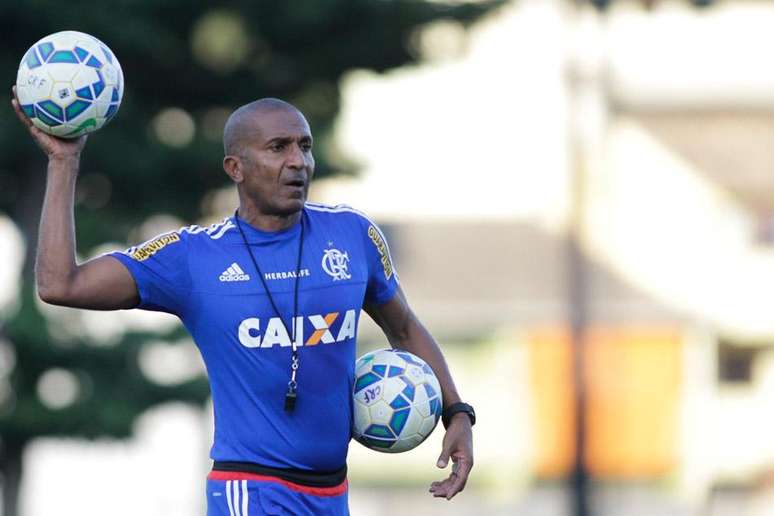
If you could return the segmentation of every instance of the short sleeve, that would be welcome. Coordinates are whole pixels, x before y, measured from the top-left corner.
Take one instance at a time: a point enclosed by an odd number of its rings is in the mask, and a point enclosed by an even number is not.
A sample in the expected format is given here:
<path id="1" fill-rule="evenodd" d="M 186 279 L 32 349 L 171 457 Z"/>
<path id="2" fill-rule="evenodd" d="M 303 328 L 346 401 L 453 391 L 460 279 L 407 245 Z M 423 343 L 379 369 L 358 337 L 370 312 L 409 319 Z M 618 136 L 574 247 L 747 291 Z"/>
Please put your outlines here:
<path id="1" fill-rule="evenodd" d="M 140 299 L 139 309 L 159 311 L 180 315 L 184 310 L 184 304 L 190 290 L 191 280 L 188 263 L 189 234 L 182 232 L 170 232 L 158 236 L 124 251 L 108 253 L 125 265 L 133 277 L 137 287 Z"/>
<path id="2" fill-rule="evenodd" d="M 369 273 L 366 294 L 366 301 L 375 304 L 382 304 L 390 300 L 395 294 L 399 285 L 399 281 L 385 236 L 378 226 L 365 216 L 360 216 L 361 230 L 365 240 L 364 244 Z"/>

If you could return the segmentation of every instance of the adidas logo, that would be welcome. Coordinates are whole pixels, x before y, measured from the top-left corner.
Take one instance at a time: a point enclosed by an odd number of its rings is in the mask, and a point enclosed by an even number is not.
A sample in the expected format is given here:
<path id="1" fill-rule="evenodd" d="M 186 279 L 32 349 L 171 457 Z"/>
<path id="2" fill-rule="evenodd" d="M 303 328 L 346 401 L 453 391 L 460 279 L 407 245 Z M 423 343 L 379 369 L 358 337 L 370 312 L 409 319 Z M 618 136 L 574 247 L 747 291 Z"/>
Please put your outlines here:
<path id="1" fill-rule="evenodd" d="M 244 272 L 238 264 L 234 262 L 224 271 L 223 271 L 219 277 L 220 282 L 246 281 L 250 280 L 250 276 Z"/>

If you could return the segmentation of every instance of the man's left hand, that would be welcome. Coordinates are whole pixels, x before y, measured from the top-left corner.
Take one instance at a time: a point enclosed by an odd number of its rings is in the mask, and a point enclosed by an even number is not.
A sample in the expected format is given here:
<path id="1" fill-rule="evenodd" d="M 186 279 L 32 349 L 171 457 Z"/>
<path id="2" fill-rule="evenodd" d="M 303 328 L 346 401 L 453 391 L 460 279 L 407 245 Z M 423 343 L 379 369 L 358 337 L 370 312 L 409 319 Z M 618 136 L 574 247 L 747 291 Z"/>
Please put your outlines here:
<path id="1" fill-rule="evenodd" d="M 432 483 L 429 491 L 436 497 L 444 497 L 449 500 L 464 489 L 470 472 L 473 466 L 472 428 L 467 414 L 461 413 L 453 416 L 443 440 L 442 451 L 437 463 L 438 468 L 444 469 L 448 464 L 450 458 L 452 462 L 452 470 L 449 476 L 444 480 Z"/>

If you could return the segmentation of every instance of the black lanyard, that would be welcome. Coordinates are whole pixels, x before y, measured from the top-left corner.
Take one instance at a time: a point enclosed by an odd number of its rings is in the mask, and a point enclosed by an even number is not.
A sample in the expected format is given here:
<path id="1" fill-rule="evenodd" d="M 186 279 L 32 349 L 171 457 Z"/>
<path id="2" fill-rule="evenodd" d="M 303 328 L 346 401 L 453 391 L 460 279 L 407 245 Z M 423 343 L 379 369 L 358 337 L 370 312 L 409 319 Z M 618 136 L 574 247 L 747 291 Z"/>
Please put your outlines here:
<path id="1" fill-rule="evenodd" d="M 260 268 L 247 241 L 245 234 L 242 228 L 237 209 L 235 212 L 234 217 L 246 248 L 263 286 L 274 312 L 281 322 L 287 333 L 291 338 L 292 353 L 291 354 L 291 369 L 290 378 L 284 402 L 284 409 L 289 412 L 293 411 L 297 396 L 297 383 L 296 378 L 299 365 L 299 360 L 295 334 L 296 328 L 296 320 L 298 313 L 298 292 L 304 238 L 304 215 L 302 210 L 300 221 L 301 226 L 299 240 L 297 264 L 295 271 L 293 306 L 293 316 L 291 320 L 291 328 L 290 331 L 281 315 Z"/>

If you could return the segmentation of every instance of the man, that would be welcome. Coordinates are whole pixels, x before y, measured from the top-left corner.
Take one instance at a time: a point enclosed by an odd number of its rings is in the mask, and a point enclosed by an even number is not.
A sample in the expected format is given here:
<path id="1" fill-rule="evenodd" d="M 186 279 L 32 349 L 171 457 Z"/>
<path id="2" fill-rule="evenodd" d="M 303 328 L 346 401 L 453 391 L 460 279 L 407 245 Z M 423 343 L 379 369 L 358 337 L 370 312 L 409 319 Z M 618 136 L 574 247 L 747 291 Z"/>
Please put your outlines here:
<path id="1" fill-rule="evenodd" d="M 207 367 L 215 411 L 214 466 L 208 478 L 208 515 L 246 516 L 260 514 L 347 514 L 346 454 L 350 437 L 356 328 L 361 307 L 380 325 L 392 345 L 415 353 L 430 364 L 441 383 L 447 429 L 437 466 L 444 469 L 451 457 L 453 464 L 451 475 L 429 487 L 434 496 L 450 499 L 463 489 L 473 463 L 471 427 L 475 420 L 471 407 L 461 402 L 439 347 L 411 311 L 400 288 L 382 232 L 362 214 L 344 206 L 330 207 L 305 202 L 314 170 L 311 131 L 303 115 L 294 106 L 276 99 L 264 99 L 242 106 L 231 115 L 224 130 L 224 170 L 237 186 L 240 204 L 235 215 L 207 228 L 189 225 L 124 251 L 102 256 L 79 265 L 75 260 L 73 199 L 80 154 L 88 137 L 62 141 L 35 128 L 12 100 L 14 110 L 48 158 L 48 172 L 36 264 L 37 292 L 46 303 L 100 310 L 137 308 L 175 313 L 194 337 Z"/>

